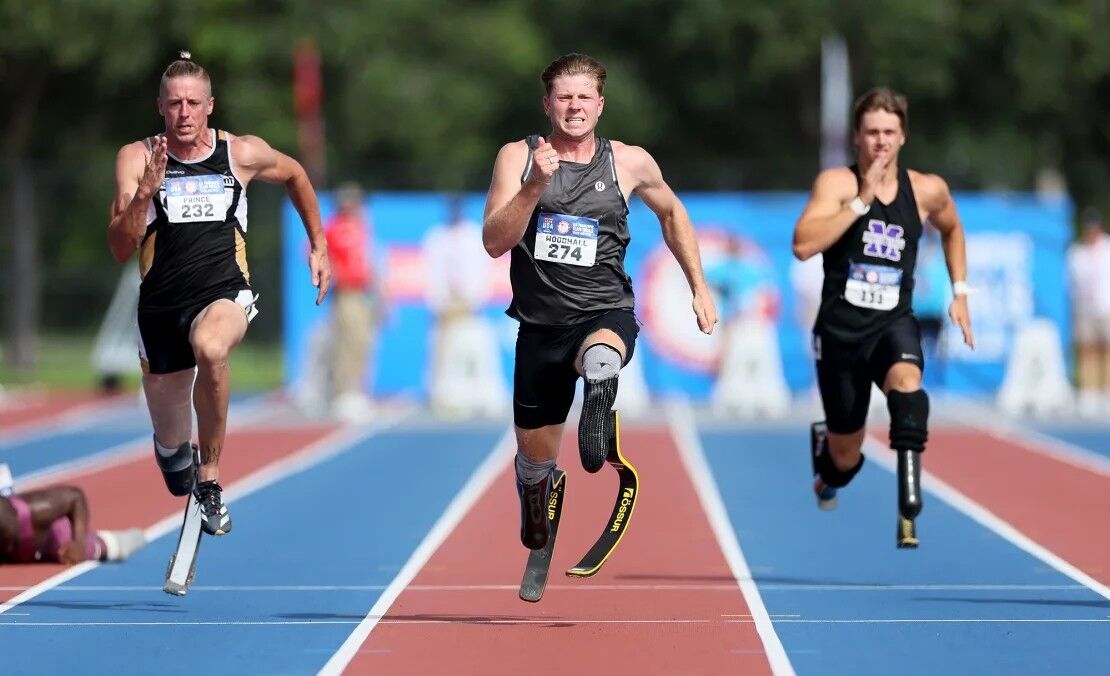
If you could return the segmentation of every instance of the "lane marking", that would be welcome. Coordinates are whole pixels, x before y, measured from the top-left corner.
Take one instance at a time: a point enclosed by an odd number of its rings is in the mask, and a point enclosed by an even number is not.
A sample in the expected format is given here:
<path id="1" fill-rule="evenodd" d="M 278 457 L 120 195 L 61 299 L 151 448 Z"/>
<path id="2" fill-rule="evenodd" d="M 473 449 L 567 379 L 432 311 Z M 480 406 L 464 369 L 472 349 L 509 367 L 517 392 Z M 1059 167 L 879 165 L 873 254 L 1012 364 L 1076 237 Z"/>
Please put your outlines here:
<path id="1" fill-rule="evenodd" d="M 515 438 L 511 428 L 503 436 L 447 506 L 437 521 L 404 565 L 358 625 L 317 674 L 338 676 L 354 657 L 370 634 L 399 595 L 405 589 L 480 497 L 491 485 L 496 476 L 507 466 L 515 451 Z"/>
<path id="2" fill-rule="evenodd" d="M 773 673 L 779 676 L 793 676 L 795 672 L 775 629 L 747 563 L 716 483 L 706 460 L 695 426 L 693 414 L 688 404 L 669 404 L 666 409 L 667 418 L 677 445 L 680 457 L 695 488 L 702 506 L 719 545 L 747 605 L 752 612 L 755 627 L 766 651 L 766 655 Z"/>
<path id="3" fill-rule="evenodd" d="M 312 467 L 345 452 L 358 443 L 396 424 L 395 420 L 386 419 L 367 425 L 342 427 L 321 439 L 282 459 L 264 466 L 233 483 L 224 491 L 225 501 L 229 503 L 255 492 L 289 476 Z M 35 585 L 4 603 L 0 604 L 0 614 L 5 613 L 23 603 L 57 587 L 70 580 L 99 566 L 101 561 L 86 561 L 53 576 Z M 144 530 L 149 543 L 178 528 L 182 519 L 176 509 L 172 514 Z"/>
<path id="4" fill-rule="evenodd" d="M 491 625 L 539 625 L 562 624 L 609 625 L 665 625 L 752 624 L 756 620 L 743 620 L 675 619 L 671 618 L 638 620 L 624 619 L 607 620 L 553 617 L 549 618 L 484 618 L 478 617 L 392 619 L 379 617 L 376 623 L 400 626 L 412 626 L 458 624 Z M 94 621 L 72 622 L 36 622 L 32 621 L 0 622 L 0 627 L 102 627 L 181 626 L 275 626 L 354 625 L 362 624 L 357 620 L 270 620 L 156 621 Z M 993 624 L 1073 624 L 1110 623 L 1109 618 L 896 618 L 892 619 L 777 619 L 776 624 L 961 624 L 970 623 Z M 384 652 L 380 649 L 365 649 L 357 652 Z"/>
<path id="5" fill-rule="evenodd" d="M 1110 479 L 1110 458 L 1078 445 L 1065 441 L 1023 425 L 999 419 L 997 415 L 975 415 L 965 412 L 960 412 L 951 416 L 963 424 L 1004 442 Z"/>
<path id="6" fill-rule="evenodd" d="M 756 580 L 761 591 L 829 591 L 842 592 L 865 591 L 982 591 L 990 592 L 1033 591 L 1086 591 L 1090 589 L 1084 585 L 1008 584 L 992 585 L 988 584 L 852 585 L 814 584 L 799 585 L 781 584 L 761 584 Z M 680 592 L 736 592 L 736 583 L 725 584 L 670 584 L 660 585 L 634 584 L 548 585 L 548 589 L 564 591 L 594 592 L 598 591 L 611 592 L 673 591 Z M 389 585 L 214 585 L 190 587 L 190 592 L 335 592 L 382 591 Z M 439 593 L 448 592 L 465 592 L 514 591 L 520 587 L 516 584 L 475 584 L 471 585 L 408 585 L 406 591 Z M 162 587 L 129 585 L 62 585 L 55 588 L 59 591 L 90 593 L 99 592 L 138 592 L 161 591 Z M 23 591 L 30 588 L 26 586 L 0 586 L 0 591 Z"/>
<path id="7" fill-rule="evenodd" d="M 922 470 L 922 487 L 956 509 L 960 511 L 1020 549 L 1033 556 L 1054 569 L 1090 589 L 1105 598 L 1110 600 L 1110 588 L 1096 580 L 1062 558 L 1036 542 L 980 504 L 929 472 Z M 892 474 L 897 474 L 896 461 L 885 447 L 868 434 L 864 443 L 869 458 Z"/>
<path id="8" fill-rule="evenodd" d="M 54 483 L 71 480 L 77 476 L 94 473 L 153 454 L 151 433 L 147 433 L 90 455 L 58 463 L 15 477 L 14 482 L 21 491 L 30 490 Z M 264 418 L 271 408 L 270 404 L 273 396 L 262 396 L 252 398 L 240 404 L 233 406 L 229 412 L 228 432 L 238 432 Z"/>

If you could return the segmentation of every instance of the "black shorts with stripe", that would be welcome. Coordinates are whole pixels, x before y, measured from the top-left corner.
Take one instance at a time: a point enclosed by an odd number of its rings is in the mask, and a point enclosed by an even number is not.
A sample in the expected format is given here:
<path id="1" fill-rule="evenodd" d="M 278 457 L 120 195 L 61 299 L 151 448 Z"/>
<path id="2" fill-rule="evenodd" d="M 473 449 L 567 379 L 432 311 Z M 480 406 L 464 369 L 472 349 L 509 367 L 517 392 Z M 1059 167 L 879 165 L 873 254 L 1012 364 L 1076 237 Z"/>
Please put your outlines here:
<path id="1" fill-rule="evenodd" d="M 572 404 L 579 375 L 575 367 L 575 361 L 582 344 L 591 333 L 601 329 L 613 330 L 625 344 L 624 364 L 628 363 L 634 352 L 639 327 L 633 311 L 615 308 L 592 319 L 572 326 L 549 327 L 521 323 L 518 332 L 514 373 L 514 424 L 523 429 L 536 429 L 544 426 L 564 423 Z"/>
<path id="2" fill-rule="evenodd" d="M 864 426 L 869 408 L 872 383 L 882 388 L 888 372 L 895 363 L 904 362 L 914 364 L 924 373 L 925 363 L 919 324 L 913 314 L 908 313 L 892 320 L 886 327 L 862 341 L 848 342 L 838 340 L 822 329 L 820 321 L 814 328 L 813 347 L 816 363 L 817 379 L 829 431 L 841 434 L 856 432 Z"/>

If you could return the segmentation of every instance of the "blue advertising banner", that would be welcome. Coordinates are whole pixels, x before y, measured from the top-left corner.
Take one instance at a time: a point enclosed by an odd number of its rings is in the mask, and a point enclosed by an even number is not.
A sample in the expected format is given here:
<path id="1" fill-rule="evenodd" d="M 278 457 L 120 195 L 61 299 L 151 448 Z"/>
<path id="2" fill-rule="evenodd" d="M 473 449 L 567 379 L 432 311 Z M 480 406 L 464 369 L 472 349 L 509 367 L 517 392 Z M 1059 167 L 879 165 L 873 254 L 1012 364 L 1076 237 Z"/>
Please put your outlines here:
<path id="1" fill-rule="evenodd" d="M 967 236 L 971 314 L 977 342 L 974 352 L 963 346 L 959 330 L 949 330 L 946 312 L 951 296 L 939 238 L 932 232 L 922 244 L 916 277 L 915 308 L 927 337 L 926 386 L 965 395 L 991 395 L 1000 385 L 1016 327 L 1033 317 L 1047 317 L 1057 325 L 1065 348 L 1071 342 L 1064 254 L 1071 235 L 1072 204 L 1065 198 L 1047 198 L 1022 194 L 956 194 L 956 200 Z M 496 260 L 486 258 L 480 244 L 458 248 L 447 263 L 429 253 L 428 245 L 447 225 L 453 197 L 461 197 L 462 213 L 472 230 L 480 224 L 485 194 L 375 193 L 364 202 L 372 233 L 369 252 L 375 268 L 378 334 L 364 373 L 364 388 L 375 395 L 425 400 L 433 318 L 427 303 L 437 276 L 428 263 L 465 266 L 469 274 L 485 279 L 484 315 L 493 323 L 506 382 L 510 387 L 516 323 L 502 313 L 509 302 L 508 255 Z M 801 264 L 792 257 L 792 227 L 806 200 L 806 193 L 705 193 L 681 195 L 698 233 L 707 281 L 714 290 L 722 322 L 739 317 L 760 317 L 774 324 L 784 379 L 795 394 L 809 390 L 814 379 L 808 339 L 822 280 L 820 256 Z M 658 222 L 641 201 L 633 200 L 629 220 L 632 237 L 625 264 L 634 281 L 642 330 L 636 353 L 651 393 L 658 396 L 677 394 L 703 400 L 711 390 L 722 348 L 721 331 L 705 337 L 697 329 L 684 276 L 663 242 Z M 295 209 L 286 202 L 283 217 L 284 350 L 286 383 L 293 386 L 327 358 L 328 303 L 317 309 L 306 265 L 307 241 Z M 320 195 L 325 222 L 335 206 L 333 195 Z M 943 326 L 934 340 L 929 328 Z"/>

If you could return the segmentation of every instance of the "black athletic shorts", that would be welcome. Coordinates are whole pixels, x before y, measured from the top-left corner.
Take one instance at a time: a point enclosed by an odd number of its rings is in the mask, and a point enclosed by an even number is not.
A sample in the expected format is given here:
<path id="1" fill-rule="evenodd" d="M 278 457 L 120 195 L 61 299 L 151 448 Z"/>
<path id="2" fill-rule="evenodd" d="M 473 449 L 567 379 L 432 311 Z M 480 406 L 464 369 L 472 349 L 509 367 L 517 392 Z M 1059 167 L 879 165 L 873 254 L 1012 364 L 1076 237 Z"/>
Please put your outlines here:
<path id="1" fill-rule="evenodd" d="M 202 310 L 220 299 L 232 300 L 244 308 L 249 322 L 258 313 L 255 304 L 257 297 L 249 288 L 229 291 L 203 301 L 180 308 L 164 310 L 140 309 L 138 313 L 139 343 L 139 355 L 143 373 L 166 374 L 196 367 L 196 360 L 190 340 L 190 333 L 193 321 Z"/>
<path id="2" fill-rule="evenodd" d="M 920 328 L 916 319 L 911 313 L 893 320 L 887 327 L 862 342 L 845 343 L 829 336 L 818 323 L 814 330 L 813 343 L 818 383 L 829 431 L 842 434 L 856 432 L 864 426 L 869 408 L 872 382 L 882 388 L 889 369 L 898 362 L 914 363 L 924 372 L 925 365 Z"/>
<path id="3" fill-rule="evenodd" d="M 574 398 L 578 374 L 574 364 L 578 352 L 588 335 L 600 329 L 613 330 L 625 344 L 624 364 L 628 363 L 634 352 L 639 327 L 633 311 L 617 309 L 608 311 L 591 320 L 567 327 L 550 327 L 526 324 L 520 324 L 516 345 L 514 377 L 514 424 L 522 429 L 536 429 L 544 426 L 564 423 Z"/>

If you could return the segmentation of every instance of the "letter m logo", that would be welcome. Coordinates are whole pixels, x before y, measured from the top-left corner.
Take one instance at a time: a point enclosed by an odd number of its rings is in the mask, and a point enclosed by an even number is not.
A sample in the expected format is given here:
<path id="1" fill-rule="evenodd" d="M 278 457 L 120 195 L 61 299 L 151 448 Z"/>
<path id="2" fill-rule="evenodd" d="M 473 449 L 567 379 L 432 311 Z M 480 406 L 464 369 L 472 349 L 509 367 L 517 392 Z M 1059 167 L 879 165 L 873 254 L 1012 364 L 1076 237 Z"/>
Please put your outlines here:
<path id="1" fill-rule="evenodd" d="M 904 237 L 904 227 L 894 224 L 890 224 L 878 219 L 872 219 L 868 222 L 867 229 L 863 234 L 864 249 L 863 253 L 868 256 L 887 259 L 896 262 L 901 260 L 903 250 L 906 244 Z"/>

